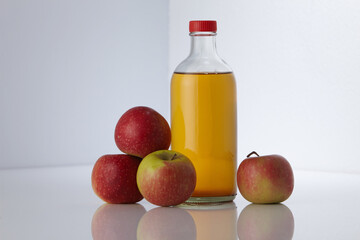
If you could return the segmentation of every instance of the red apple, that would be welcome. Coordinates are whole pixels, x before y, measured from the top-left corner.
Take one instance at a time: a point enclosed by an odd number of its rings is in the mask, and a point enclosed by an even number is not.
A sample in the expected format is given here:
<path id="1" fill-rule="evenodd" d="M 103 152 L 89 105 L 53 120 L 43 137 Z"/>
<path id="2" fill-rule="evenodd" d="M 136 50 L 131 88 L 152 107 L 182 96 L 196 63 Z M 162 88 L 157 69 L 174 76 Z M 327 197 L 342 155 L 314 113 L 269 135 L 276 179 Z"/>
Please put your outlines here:
<path id="1" fill-rule="evenodd" d="M 193 240 L 197 239 L 197 235 L 196 226 L 193 219 L 189 213 L 185 210 L 180 208 L 169 208 L 159 207 L 150 210 L 142 217 L 138 225 L 137 232 L 137 240 Z"/>
<path id="2" fill-rule="evenodd" d="M 163 116 L 151 108 L 139 106 L 132 108 L 123 114 L 116 125 L 115 132 L 115 141 L 118 148 L 125 153 L 142 158 L 151 153 L 158 150 L 166 150 L 169 148 L 171 140 L 171 133 L 169 125 Z"/>
<path id="3" fill-rule="evenodd" d="M 242 210 L 237 223 L 237 228 L 239 240 L 250 240 L 254 239 L 259 240 L 288 240 L 292 239 L 294 231 L 294 218 L 291 210 L 284 205 L 280 204 L 261 205 L 257 204 L 250 204 Z"/>
<path id="4" fill-rule="evenodd" d="M 260 156 L 255 152 L 253 152 L 248 155 L 246 159 L 241 162 L 237 172 L 237 182 L 239 190 L 243 197 L 247 200 L 254 203 L 278 203 L 284 201 L 289 198 L 293 190 L 294 184 L 294 177 L 292 169 L 288 161 L 283 157 L 279 155 L 274 155 Z M 249 157 L 253 154 L 257 154 L 257 157 Z"/>
<path id="5" fill-rule="evenodd" d="M 190 197 L 194 190 L 196 183 L 196 174 L 194 166 L 186 156 L 178 152 L 167 150 L 161 150 L 150 154 L 145 157 L 140 164 L 137 175 L 137 183 L 140 191 L 144 198 L 155 205 L 164 206 L 172 206 L 180 204 L 186 201 Z"/>
<path id="6" fill-rule="evenodd" d="M 92 173 L 91 179 L 92 183 L 92 187 L 97 196 L 106 202 L 111 203 L 134 203 L 143 199 L 142 195 L 141 195 L 137 186 L 136 179 L 137 169 L 142 159 L 136 157 L 123 154 L 116 154 L 114 155 L 105 155 L 99 158 L 95 164 Z"/>
<path id="7" fill-rule="evenodd" d="M 105 203 L 97 209 L 93 216 L 91 225 L 91 229 L 93 240 L 107 240 L 130 239 L 136 239 L 137 227 L 139 222 L 141 218 L 146 212 L 145 208 L 139 204 L 109 204 Z"/>

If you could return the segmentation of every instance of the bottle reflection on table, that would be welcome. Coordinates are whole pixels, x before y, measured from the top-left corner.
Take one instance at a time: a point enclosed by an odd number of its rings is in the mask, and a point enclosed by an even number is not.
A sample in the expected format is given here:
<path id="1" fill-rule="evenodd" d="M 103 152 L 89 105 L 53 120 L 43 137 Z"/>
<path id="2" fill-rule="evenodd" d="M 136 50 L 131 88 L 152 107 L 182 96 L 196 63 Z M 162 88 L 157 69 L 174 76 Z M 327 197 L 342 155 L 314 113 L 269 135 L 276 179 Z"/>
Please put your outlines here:
<path id="1" fill-rule="evenodd" d="M 190 214 L 185 210 L 180 208 L 172 207 L 157 207 L 147 212 L 141 219 L 138 225 L 137 232 L 137 240 L 165 240 L 169 239 L 174 240 L 196 240 L 196 229 L 194 221 Z"/>
<path id="2" fill-rule="evenodd" d="M 196 227 L 196 240 L 237 240 L 236 232 L 236 228 L 237 210 L 236 206 L 234 202 L 229 202 L 216 205 L 207 204 L 203 205 L 187 205 L 181 206 L 191 215 L 194 220 Z"/>
<path id="3" fill-rule="evenodd" d="M 145 208 L 139 204 L 109 204 L 105 203 L 97 209 L 93 216 L 91 226 L 92 236 L 94 240 L 116 240 L 120 239 L 129 240 L 135 240 L 138 223 L 142 217 L 146 212 Z"/>
<path id="4" fill-rule="evenodd" d="M 294 218 L 292 213 L 289 208 L 282 204 L 250 204 L 244 208 L 240 214 L 237 224 L 237 229 L 239 240 L 248 240 L 252 239 L 261 240 L 288 240 L 292 239 L 294 231 Z"/>

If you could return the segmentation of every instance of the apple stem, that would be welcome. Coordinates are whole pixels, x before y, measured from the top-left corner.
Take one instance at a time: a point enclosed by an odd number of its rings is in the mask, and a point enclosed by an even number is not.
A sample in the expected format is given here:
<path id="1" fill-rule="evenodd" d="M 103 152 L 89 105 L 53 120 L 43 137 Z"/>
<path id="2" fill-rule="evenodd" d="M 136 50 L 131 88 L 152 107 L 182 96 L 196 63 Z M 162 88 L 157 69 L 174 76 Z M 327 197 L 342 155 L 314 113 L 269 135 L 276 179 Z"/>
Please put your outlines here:
<path id="1" fill-rule="evenodd" d="M 176 154 L 176 152 L 171 159 L 171 160 L 175 160 L 174 159 L 177 155 Z"/>
<path id="2" fill-rule="evenodd" d="M 254 154 L 258 156 L 259 158 L 260 156 L 254 151 L 251 152 L 251 153 L 247 155 L 247 158 Z"/>

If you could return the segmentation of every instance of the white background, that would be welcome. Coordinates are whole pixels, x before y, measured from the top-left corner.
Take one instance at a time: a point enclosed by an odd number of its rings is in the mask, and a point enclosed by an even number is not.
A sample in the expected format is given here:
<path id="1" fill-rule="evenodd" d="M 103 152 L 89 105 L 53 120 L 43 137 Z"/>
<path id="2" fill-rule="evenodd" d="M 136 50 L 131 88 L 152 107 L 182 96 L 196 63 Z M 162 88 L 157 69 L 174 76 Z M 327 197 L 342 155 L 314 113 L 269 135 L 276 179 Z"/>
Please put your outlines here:
<path id="1" fill-rule="evenodd" d="M 118 119 L 128 108 L 138 105 L 147 105 L 157 110 L 169 120 L 169 86 L 171 73 L 177 64 L 187 56 L 189 50 L 188 21 L 194 19 L 214 19 L 218 21 L 218 52 L 234 70 L 238 86 L 238 128 L 239 162 L 253 149 L 262 154 L 278 153 L 286 157 L 295 169 L 335 171 L 360 173 L 360 34 L 360 3 L 354 0 L 282 1 L 191 0 L 119 1 L 49 1 L 1 0 L 0 8 L 0 168 L 76 164 L 92 164 L 102 154 L 118 152 L 113 140 L 113 130 Z"/>
<path id="2" fill-rule="evenodd" d="M 91 0 L 53 0 L 49 1 L 33 0 L 0 0 L 0 168 L 93 163 L 103 154 L 119 152 L 114 142 L 114 129 L 119 118 L 129 108 L 139 105 L 150 106 L 165 115 L 169 113 L 167 72 L 168 52 L 168 2 L 164 0 L 145 1 L 137 0 L 127 1 L 107 0 L 103 1 Z"/>
<path id="3" fill-rule="evenodd" d="M 218 19 L 218 34 L 217 41 L 219 55 L 233 68 L 237 80 L 238 94 L 238 156 L 239 161 L 255 149 L 260 154 L 278 153 L 286 157 L 296 169 L 354 172 L 360 173 L 360 2 L 345 0 L 319 0 L 315 1 L 301 0 L 292 1 L 276 0 L 270 1 L 260 0 L 248 1 L 226 0 L 221 1 L 191 0 L 170 0 L 170 70 L 174 68 L 179 61 L 186 56 L 185 50 L 189 48 L 187 21 L 191 19 Z"/>

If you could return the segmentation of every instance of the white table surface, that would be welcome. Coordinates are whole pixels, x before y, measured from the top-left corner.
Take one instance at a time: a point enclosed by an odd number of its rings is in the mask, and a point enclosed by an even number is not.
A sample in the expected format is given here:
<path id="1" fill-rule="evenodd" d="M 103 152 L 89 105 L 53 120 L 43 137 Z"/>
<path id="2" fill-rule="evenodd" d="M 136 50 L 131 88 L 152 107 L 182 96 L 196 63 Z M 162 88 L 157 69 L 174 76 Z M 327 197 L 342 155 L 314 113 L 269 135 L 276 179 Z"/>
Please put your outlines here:
<path id="1" fill-rule="evenodd" d="M 106 240 L 119 239 L 184 239 L 213 240 L 258 239 L 328 239 L 360 239 L 360 175 L 333 173 L 295 171 L 295 187 L 292 196 L 281 205 L 251 205 L 238 194 L 233 204 L 227 204 L 199 209 L 169 208 L 159 208 L 143 200 L 139 204 L 117 205 L 104 204 L 92 191 L 90 178 L 92 166 L 73 166 L 67 167 L 0 170 L 0 239 L 10 240 L 17 239 L 102 239 Z M 261 238 L 261 234 L 266 237 Z"/>

